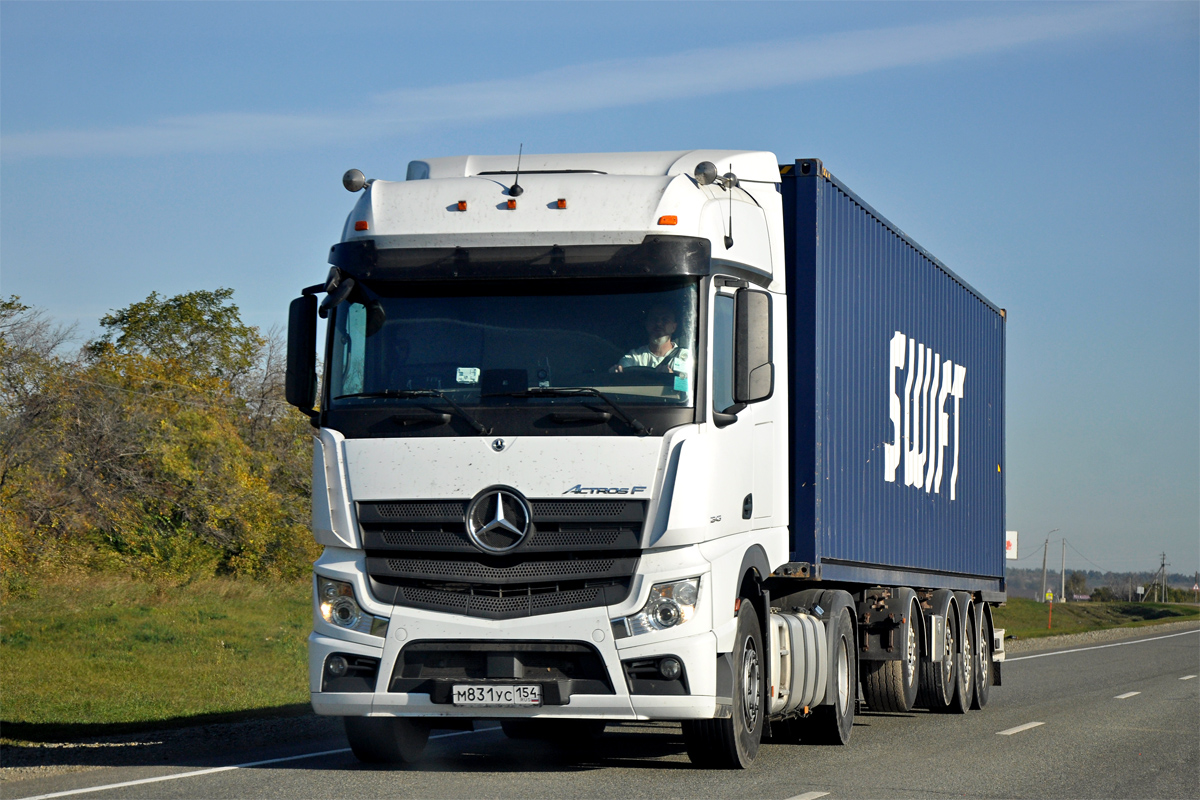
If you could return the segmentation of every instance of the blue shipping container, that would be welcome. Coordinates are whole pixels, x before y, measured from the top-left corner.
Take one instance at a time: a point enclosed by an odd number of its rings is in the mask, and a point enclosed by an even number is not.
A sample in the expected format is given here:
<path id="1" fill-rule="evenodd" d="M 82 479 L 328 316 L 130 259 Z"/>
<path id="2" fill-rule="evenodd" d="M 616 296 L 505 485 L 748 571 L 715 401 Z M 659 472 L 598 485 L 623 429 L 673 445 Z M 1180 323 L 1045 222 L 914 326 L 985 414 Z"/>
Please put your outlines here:
<path id="1" fill-rule="evenodd" d="M 787 252 L 788 315 L 791 339 L 791 560 L 808 563 L 820 579 L 1003 592 L 1005 560 L 1004 394 L 1005 314 L 829 174 L 817 159 L 805 159 L 782 168 Z"/>

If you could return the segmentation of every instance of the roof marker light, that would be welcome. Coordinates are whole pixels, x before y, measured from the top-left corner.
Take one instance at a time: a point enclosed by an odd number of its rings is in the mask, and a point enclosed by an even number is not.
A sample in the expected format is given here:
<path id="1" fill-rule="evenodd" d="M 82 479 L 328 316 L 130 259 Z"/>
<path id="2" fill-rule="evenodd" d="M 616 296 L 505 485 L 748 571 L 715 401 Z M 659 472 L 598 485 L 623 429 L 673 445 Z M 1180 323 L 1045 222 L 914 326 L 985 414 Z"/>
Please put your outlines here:
<path id="1" fill-rule="evenodd" d="M 567 209 L 567 202 L 565 198 L 559 198 L 557 201 L 557 209 Z"/>
<path id="2" fill-rule="evenodd" d="M 658 225 L 675 225 L 678 223 L 678 219 L 676 215 L 663 215 L 658 220 Z"/>
<path id="3" fill-rule="evenodd" d="M 515 210 L 517 207 L 517 201 L 514 199 L 509 199 L 507 202 L 507 209 L 511 210 Z"/>
<path id="4" fill-rule="evenodd" d="M 355 222 L 355 226 L 354 227 L 355 231 L 367 231 L 369 228 L 369 223 L 364 220 L 360 220 Z"/>
<path id="5" fill-rule="evenodd" d="M 459 200 L 457 203 L 457 211 L 467 211 L 467 200 Z"/>

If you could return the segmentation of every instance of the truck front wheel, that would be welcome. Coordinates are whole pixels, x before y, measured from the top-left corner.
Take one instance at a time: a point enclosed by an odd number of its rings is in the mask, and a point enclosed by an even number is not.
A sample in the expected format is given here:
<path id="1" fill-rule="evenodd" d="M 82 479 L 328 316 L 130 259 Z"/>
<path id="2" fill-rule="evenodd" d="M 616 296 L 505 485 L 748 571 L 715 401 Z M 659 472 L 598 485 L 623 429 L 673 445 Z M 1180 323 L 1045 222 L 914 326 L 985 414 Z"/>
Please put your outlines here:
<path id="1" fill-rule="evenodd" d="M 763 639 L 757 613 L 749 600 L 743 597 L 739 603 L 737 634 L 735 649 L 734 679 L 731 716 L 725 719 L 683 721 L 682 728 L 689 759 L 698 766 L 732 769 L 748 768 L 757 754 L 762 737 L 766 711 Z"/>
<path id="2" fill-rule="evenodd" d="M 390 717 L 345 717 L 344 722 L 347 739 L 356 758 L 365 763 L 413 763 L 419 760 L 425 749 L 429 734 L 429 727 L 420 720 Z"/>

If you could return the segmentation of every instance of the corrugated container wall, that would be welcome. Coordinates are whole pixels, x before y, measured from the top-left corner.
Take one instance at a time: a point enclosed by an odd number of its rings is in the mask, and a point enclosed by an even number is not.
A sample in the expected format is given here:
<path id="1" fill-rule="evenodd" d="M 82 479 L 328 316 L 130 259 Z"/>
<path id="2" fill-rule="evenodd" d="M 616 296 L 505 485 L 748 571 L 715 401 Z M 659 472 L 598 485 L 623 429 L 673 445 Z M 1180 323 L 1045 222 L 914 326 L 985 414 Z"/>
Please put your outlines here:
<path id="1" fill-rule="evenodd" d="M 792 559 L 819 566 L 822 579 L 1004 591 L 1004 391 L 1005 315 L 855 195 L 813 159 L 783 168 L 789 307 L 792 421 Z"/>

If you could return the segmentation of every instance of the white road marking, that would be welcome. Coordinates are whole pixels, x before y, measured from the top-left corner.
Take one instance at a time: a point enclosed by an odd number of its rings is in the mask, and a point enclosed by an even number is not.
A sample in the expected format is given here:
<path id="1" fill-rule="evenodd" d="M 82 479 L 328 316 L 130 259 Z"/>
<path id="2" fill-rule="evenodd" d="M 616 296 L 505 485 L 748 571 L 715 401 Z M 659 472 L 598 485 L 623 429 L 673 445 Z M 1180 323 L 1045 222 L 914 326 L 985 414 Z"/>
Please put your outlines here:
<path id="1" fill-rule="evenodd" d="M 1139 691 L 1132 691 L 1116 696 L 1112 699 L 1127 699 L 1142 693 Z"/>
<path id="2" fill-rule="evenodd" d="M 819 798 L 827 796 L 829 792 L 810 791 L 787 799 L 788 800 L 816 800 Z"/>
<path id="3" fill-rule="evenodd" d="M 1191 634 L 1200 633 L 1200 629 L 1196 629 L 1179 633 L 1128 641 L 1058 651 L 1046 653 L 1042 653 L 1005 659 L 1004 663 L 1008 663 L 1025 660 L 1066 654 L 1113 647 L 1137 644 Z"/>
<path id="4" fill-rule="evenodd" d="M 1180 678 L 1179 680 L 1188 680 L 1193 679 L 1197 677 L 1197 675 L 1193 674 L 1189 675 L 1187 675 Z"/>
<path id="5" fill-rule="evenodd" d="M 1008 736 L 1043 725 L 1046 723 L 1038 721 L 1028 723 L 998 732 L 997 735 L 1003 735 Z"/>
<path id="6" fill-rule="evenodd" d="M 147 784 L 219 773 L 233 770 L 350 752 L 350 748 L 329 750 L 213 768 L 97 786 L 27 797 L 21 800 L 42 800 Z M 431 740 L 500 729 L 498 728 L 486 728 L 475 731 L 460 731 L 429 736 Z"/>

